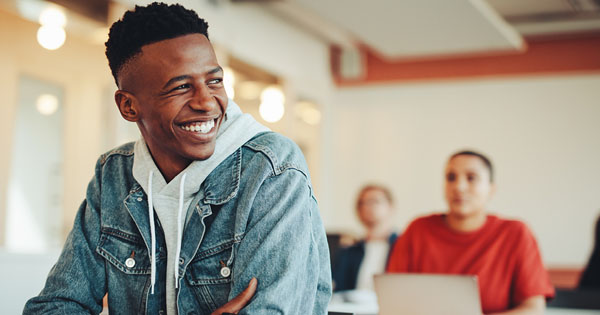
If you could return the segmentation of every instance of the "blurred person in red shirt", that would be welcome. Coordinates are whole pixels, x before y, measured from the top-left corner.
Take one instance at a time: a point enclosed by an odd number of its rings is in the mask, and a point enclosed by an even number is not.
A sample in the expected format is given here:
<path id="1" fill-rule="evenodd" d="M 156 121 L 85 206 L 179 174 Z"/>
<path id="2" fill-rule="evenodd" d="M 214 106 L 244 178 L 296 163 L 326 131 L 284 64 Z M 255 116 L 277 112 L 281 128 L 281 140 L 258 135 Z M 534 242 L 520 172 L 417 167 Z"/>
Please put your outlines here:
<path id="1" fill-rule="evenodd" d="M 546 299 L 554 297 L 554 289 L 550 282 L 548 274 L 543 265 L 540 253 L 534 236 L 524 223 L 514 220 L 503 219 L 486 213 L 486 206 L 494 193 L 495 189 L 492 164 L 488 158 L 481 154 L 473 151 L 461 151 L 451 156 L 447 163 L 445 173 L 445 197 L 449 208 L 446 213 L 429 215 L 415 219 L 395 244 L 388 265 L 387 271 L 392 272 L 478 275 L 482 310 L 486 314 L 544 314 Z"/>

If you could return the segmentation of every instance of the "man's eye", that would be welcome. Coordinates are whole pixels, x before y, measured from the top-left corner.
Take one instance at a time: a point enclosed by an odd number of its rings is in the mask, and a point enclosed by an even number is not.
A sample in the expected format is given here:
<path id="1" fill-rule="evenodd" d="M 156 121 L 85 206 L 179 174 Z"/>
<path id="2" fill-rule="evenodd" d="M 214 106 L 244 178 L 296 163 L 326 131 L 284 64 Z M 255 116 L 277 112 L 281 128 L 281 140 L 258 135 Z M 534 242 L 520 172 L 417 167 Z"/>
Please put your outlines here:
<path id="1" fill-rule="evenodd" d="M 451 174 L 447 174 L 446 178 L 448 182 L 450 182 L 454 181 L 456 177 L 455 174 L 449 173 Z"/>
<path id="2" fill-rule="evenodd" d="M 471 182 L 476 180 L 478 178 L 474 175 L 468 175 L 467 178 L 467 180 Z"/>
<path id="3" fill-rule="evenodd" d="M 180 90 L 189 88 L 191 86 L 188 84 L 184 84 L 180 85 L 174 88 L 172 91 Z"/>
<path id="4" fill-rule="evenodd" d="M 212 79 L 208 81 L 208 84 L 218 84 L 222 83 L 223 79 L 221 78 L 214 78 L 216 79 Z"/>

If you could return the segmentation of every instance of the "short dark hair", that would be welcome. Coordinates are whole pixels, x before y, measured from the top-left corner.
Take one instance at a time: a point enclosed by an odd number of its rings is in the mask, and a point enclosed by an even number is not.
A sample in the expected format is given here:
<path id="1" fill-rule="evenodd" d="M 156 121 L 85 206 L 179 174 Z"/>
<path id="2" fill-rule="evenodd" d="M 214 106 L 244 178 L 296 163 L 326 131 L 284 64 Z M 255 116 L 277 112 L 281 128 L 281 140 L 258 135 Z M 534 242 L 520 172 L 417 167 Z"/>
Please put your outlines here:
<path id="1" fill-rule="evenodd" d="M 127 11 L 122 18 L 111 26 L 108 39 L 105 44 L 106 48 L 106 54 L 113 77 L 118 86 L 118 81 L 117 77 L 123 66 L 135 56 L 141 52 L 142 46 L 168 39 L 174 38 L 185 35 L 198 33 L 208 37 L 208 24 L 193 11 L 189 10 L 178 4 L 168 5 L 164 3 L 155 2 L 147 6 L 135 6 L 134 11 Z"/>
<path id="2" fill-rule="evenodd" d="M 482 160 L 482 161 L 488 170 L 489 172 L 490 178 L 490 182 L 494 183 L 494 177 L 493 166 L 489 158 L 482 154 L 478 152 L 470 150 L 465 150 L 452 154 L 448 160 L 449 161 L 458 156 L 464 155 L 477 157 Z"/>
<path id="3" fill-rule="evenodd" d="M 386 187 L 382 185 L 378 184 L 368 184 L 364 186 L 363 186 L 359 192 L 356 201 L 356 206 L 358 211 L 358 206 L 361 198 L 363 194 L 367 191 L 372 190 L 376 190 L 381 191 L 384 195 L 387 201 L 391 204 L 395 203 L 394 202 L 392 195 L 389 189 Z"/>

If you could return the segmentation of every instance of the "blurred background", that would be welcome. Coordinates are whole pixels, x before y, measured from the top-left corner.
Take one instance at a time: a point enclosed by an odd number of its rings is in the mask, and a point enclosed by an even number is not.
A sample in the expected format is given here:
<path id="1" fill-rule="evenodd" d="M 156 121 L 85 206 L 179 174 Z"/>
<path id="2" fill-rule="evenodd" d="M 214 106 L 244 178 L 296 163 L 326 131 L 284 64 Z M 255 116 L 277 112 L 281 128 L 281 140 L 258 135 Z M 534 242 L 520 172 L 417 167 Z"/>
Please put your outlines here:
<path id="1" fill-rule="evenodd" d="M 306 156 L 327 233 L 360 236 L 363 231 L 355 213 L 356 192 L 366 183 L 374 182 L 389 186 L 396 200 L 395 228 L 400 232 L 413 217 L 446 209 L 442 191 L 444 163 L 450 154 L 461 149 L 476 149 L 490 156 L 495 165 L 498 190 L 489 210 L 502 216 L 523 220 L 535 233 L 546 265 L 552 270 L 554 282 L 566 287 L 573 286 L 592 249 L 593 227 L 600 210 L 600 1 L 594 0 L 369 0 L 192 0 L 179 2 L 208 20 L 211 40 L 226 74 L 227 94 L 260 122 L 296 141 Z M 0 145 L 4 150 L 0 157 L 0 247 L 5 267 L 14 253 L 29 255 L 57 252 L 62 245 L 90 180 L 98 155 L 115 146 L 140 137 L 136 126 L 121 119 L 112 98 L 116 88 L 103 52 L 109 26 L 127 10 L 147 1 L 109 0 L 0 0 Z M 3 275 L 15 270 L 3 267 Z"/>

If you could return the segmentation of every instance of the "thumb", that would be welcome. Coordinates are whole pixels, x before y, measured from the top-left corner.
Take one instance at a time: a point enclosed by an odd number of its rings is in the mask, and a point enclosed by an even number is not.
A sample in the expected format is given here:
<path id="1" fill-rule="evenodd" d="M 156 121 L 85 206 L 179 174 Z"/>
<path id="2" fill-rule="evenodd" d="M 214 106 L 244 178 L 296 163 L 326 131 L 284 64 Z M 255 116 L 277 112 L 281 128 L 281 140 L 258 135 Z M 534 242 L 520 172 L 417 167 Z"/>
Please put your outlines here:
<path id="1" fill-rule="evenodd" d="M 250 281 L 246 289 L 224 305 L 215 310 L 211 315 L 232 314 L 236 314 L 245 307 L 255 294 L 257 287 L 257 279 L 253 277 Z"/>
<path id="2" fill-rule="evenodd" d="M 233 299 L 229 302 L 233 302 L 234 307 L 239 307 L 239 309 L 243 308 L 250 300 L 254 295 L 256 291 L 257 285 L 257 279 L 253 277 L 249 282 L 249 283 L 246 289 L 239 294 Z"/>

